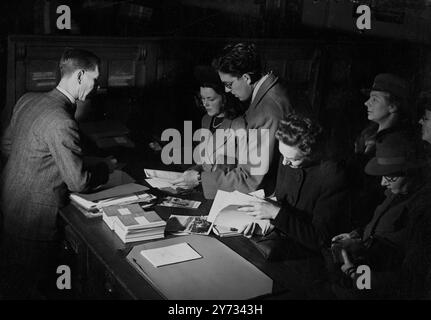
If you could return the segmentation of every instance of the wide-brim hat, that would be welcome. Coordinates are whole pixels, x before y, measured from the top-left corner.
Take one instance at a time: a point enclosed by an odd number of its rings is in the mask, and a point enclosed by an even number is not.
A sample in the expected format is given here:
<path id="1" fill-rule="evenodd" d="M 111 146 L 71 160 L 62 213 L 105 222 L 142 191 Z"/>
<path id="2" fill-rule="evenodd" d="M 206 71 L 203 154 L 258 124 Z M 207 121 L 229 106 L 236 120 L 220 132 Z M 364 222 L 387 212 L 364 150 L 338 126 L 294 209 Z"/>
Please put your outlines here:
<path id="1" fill-rule="evenodd" d="M 393 74 L 387 73 L 383 73 L 377 75 L 374 80 L 373 84 L 371 88 L 363 89 L 360 91 L 364 94 L 368 96 L 371 91 L 377 91 L 386 92 L 396 97 L 404 99 L 408 98 L 409 92 L 408 83 L 403 79 Z"/>
<path id="2" fill-rule="evenodd" d="M 378 176 L 395 175 L 404 172 L 409 169 L 418 168 L 425 166 L 426 162 L 424 159 L 420 159 L 418 155 L 418 146 L 406 131 L 395 131 L 382 136 L 376 143 L 376 156 L 368 162 L 365 168 L 365 172 L 369 175 Z"/>

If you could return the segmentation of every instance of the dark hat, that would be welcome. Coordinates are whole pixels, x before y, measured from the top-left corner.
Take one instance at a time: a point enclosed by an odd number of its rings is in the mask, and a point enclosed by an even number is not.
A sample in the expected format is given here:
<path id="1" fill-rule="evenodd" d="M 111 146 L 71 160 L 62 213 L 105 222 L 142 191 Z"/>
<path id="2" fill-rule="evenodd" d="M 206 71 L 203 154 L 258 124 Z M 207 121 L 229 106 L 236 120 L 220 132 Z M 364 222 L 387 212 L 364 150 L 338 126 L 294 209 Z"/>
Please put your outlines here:
<path id="1" fill-rule="evenodd" d="M 386 134 L 376 141 L 376 156 L 368 162 L 365 168 L 365 172 L 370 175 L 379 176 L 397 174 L 408 169 L 422 167 L 423 163 L 417 158 L 417 154 L 415 151 L 415 145 L 411 138 L 409 138 L 406 131 L 395 131 Z"/>
<path id="2" fill-rule="evenodd" d="M 383 74 L 378 74 L 375 78 L 371 89 L 363 89 L 362 92 L 367 95 L 372 91 L 380 91 L 390 93 L 390 94 L 400 98 L 408 98 L 408 83 L 403 79 L 393 74 L 385 73 L 381 73 Z"/>
<path id="3" fill-rule="evenodd" d="M 201 85 L 211 85 L 225 89 L 222 82 L 216 70 L 210 66 L 202 65 L 200 65 L 195 67 L 194 71 L 194 75 L 200 86 Z"/>

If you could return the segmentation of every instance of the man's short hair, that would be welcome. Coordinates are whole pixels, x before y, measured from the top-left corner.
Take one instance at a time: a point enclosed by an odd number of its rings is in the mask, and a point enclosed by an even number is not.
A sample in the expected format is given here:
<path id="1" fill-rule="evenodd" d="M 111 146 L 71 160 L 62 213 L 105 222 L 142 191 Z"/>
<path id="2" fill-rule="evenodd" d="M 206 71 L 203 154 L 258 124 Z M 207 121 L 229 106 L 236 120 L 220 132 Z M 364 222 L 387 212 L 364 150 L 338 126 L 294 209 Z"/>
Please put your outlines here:
<path id="1" fill-rule="evenodd" d="M 224 48 L 219 56 L 214 60 L 212 64 L 215 69 L 219 71 L 230 75 L 239 78 L 245 73 L 249 74 L 253 83 L 259 80 L 262 75 L 261 61 L 259 53 L 257 52 L 255 44 L 251 43 L 240 43 L 233 45 L 229 45 Z"/>
<path id="2" fill-rule="evenodd" d="M 61 57 L 59 65 L 61 75 L 62 79 L 65 75 L 69 75 L 76 71 L 81 69 L 86 70 L 95 71 L 96 67 L 100 66 L 100 58 L 93 53 L 89 51 L 83 49 L 67 48 L 63 53 Z"/>

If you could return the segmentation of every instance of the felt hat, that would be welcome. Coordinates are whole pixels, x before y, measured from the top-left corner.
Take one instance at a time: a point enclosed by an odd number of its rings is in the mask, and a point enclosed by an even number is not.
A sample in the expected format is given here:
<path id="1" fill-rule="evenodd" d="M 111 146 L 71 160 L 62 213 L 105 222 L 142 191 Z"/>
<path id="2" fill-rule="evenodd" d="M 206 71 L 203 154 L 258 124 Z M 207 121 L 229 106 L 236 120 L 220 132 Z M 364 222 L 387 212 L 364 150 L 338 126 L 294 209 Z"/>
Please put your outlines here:
<path id="1" fill-rule="evenodd" d="M 425 164 L 418 159 L 415 145 L 411 138 L 409 138 L 405 131 L 394 131 L 383 136 L 376 141 L 376 156 L 368 162 L 365 168 L 365 172 L 370 175 L 378 176 L 391 175 L 395 175 L 404 172 L 409 169 L 421 167 Z"/>
<path id="2" fill-rule="evenodd" d="M 362 93 L 368 95 L 372 91 L 380 91 L 389 93 L 394 96 L 405 99 L 408 97 L 408 83 L 403 79 L 393 74 L 385 73 L 381 73 L 383 74 L 378 74 L 375 78 L 371 89 L 362 89 Z"/>

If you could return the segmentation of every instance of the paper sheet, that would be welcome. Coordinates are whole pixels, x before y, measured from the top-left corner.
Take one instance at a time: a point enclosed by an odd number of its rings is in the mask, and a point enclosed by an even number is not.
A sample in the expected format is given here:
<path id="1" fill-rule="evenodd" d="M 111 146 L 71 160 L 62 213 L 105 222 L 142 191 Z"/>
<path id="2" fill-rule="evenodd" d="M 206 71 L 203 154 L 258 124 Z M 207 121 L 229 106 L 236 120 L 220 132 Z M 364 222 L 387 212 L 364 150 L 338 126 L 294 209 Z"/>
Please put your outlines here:
<path id="1" fill-rule="evenodd" d="M 181 172 L 168 171 L 158 170 L 148 169 L 144 169 L 144 171 L 147 177 L 150 178 L 159 178 L 164 180 L 169 181 L 175 180 L 183 176 Z"/>
<path id="2" fill-rule="evenodd" d="M 253 201 L 265 201 L 265 200 L 258 198 L 254 196 L 242 193 L 238 191 L 231 192 L 227 192 L 222 190 L 218 190 L 208 216 L 208 221 L 213 222 L 221 210 L 226 207 L 230 205 L 246 205 Z"/>
<path id="3" fill-rule="evenodd" d="M 78 193 L 69 195 L 71 199 L 83 207 L 87 209 L 94 208 L 100 208 L 102 207 L 116 204 L 129 202 L 135 200 L 140 200 L 144 201 L 149 199 L 149 195 L 143 192 L 149 189 L 144 186 L 138 184 L 132 183 L 127 184 L 118 186 L 98 192 L 89 194 L 82 194 Z"/>
<path id="4" fill-rule="evenodd" d="M 144 257 L 155 267 L 161 267 L 161 266 L 173 264 L 202 258 L 202 256 L 192 248 L 189 244 L 184 242 L 177 244 L 159 248 L 143 250 L 139 253 Z"/>

